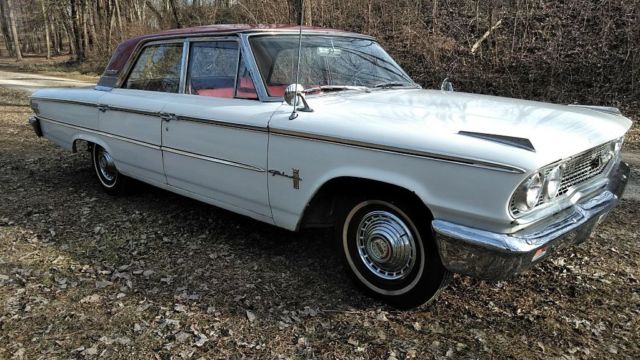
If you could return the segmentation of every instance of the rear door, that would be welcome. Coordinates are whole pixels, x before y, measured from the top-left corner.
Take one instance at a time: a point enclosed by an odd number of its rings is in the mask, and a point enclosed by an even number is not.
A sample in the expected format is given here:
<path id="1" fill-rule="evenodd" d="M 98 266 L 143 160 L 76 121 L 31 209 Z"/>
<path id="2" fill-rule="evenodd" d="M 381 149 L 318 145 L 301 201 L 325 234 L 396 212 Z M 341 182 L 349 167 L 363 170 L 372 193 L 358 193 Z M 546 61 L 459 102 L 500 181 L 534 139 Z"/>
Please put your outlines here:
<path id="1" fill-rule="evenodd" d="M 271 216 L 267 187 L 267 171 L 268 121 L 279 103 L 263 103 L 258 100 L 253 80 L 241 55 L 238 39 L 227 37 L 189 40 L 184 94 L 177 96 L 162 109 L 166 119 L 162 131 L 162 151 L 168 185 L 211 199 L 214 204 L 267 221 Z"/>
<path id="2" fill-rule="evenodd" d="M 104 140 L 109 144 L 109 152 L 114 158 L 120 172 L 147 182 L 165 184 L 166 180 L 163 167 L 161 147 L 162 143 L 161 120 L 160 113 L 163 107 L 168 101 L 172 101 L 179 91 L 182 66 L 183 39 L 170 42 L 152 43 L 143 46 L 122 88 L 114 88 L 100 99 L 102 112 L 99 121 L 100 131 L 111 135 Z"/>

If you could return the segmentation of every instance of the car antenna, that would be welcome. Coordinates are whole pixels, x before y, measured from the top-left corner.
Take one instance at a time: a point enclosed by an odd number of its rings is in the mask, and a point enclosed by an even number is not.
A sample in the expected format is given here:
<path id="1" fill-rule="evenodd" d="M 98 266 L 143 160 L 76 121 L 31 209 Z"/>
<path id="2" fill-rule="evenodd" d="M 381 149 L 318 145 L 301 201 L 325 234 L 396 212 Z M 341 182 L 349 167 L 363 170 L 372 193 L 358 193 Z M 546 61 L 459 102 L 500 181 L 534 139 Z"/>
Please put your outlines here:
<path id="1" fill-rule="evenodd" d="M 299 32 L 298 47 L 297 58 L 297 62 L 295 70 L 295 89 L 294 91 L 295 95 L 295 99 L 293 102 L 293 110 L 289 118 L 291 120 L 292 120 L 298 117 L 297 109 L 298 99 L 298 92 L 300 69 L 300 64 L 302 41 L 302 29 L 304 21 L 304 0 L 300 0 Z"/>

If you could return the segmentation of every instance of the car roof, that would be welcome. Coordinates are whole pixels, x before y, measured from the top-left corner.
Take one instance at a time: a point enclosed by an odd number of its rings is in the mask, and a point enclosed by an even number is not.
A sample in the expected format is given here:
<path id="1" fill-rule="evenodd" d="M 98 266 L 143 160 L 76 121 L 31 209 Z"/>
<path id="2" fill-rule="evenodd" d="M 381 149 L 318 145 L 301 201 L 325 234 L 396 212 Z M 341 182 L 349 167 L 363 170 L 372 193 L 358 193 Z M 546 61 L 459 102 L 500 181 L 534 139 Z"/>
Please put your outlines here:
<path id="1" fill-rule="evenodd" d="M 266 32 L 270 33 L 298 31 L 300 27 L 296 25 L 288 24 L 263 24 L 259 25 L 237 24 L 217 24 L 194 27 L 173 29 L 131 38 L 119 44 L 113 54 L 98 83 L 98 86 L 111 87 L 115 84 L 122 71 L 139 44 L 150 41 L 165 39 L 193 36 L 201 36 L 223 34 L 254 33 L 259 32 Z M 302 26 L 302 31 L 307 34 L 312 33 L 318 34 L 327 33 L 355 36 L 362 37 L 363 35 L 335 29 L 307 26 Z"/>

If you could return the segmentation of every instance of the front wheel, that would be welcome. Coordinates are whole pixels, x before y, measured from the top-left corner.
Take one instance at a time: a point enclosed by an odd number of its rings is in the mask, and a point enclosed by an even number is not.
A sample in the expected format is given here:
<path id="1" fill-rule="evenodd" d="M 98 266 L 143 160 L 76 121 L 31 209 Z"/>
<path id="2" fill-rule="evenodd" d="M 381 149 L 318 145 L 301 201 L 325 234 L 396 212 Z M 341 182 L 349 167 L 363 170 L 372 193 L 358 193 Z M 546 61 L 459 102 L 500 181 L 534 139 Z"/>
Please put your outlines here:
<path id="1" fill-rule="evenodd" d="M 97 176 L 103 190 L 110 195 L 122 195 L 128 193 L 131 185 L 131 182 L 129 178 L 119 173 L 112 157 L 107 150 L 97 144 L 93 144 L 91 149 L 92 157 L 92 163 Z"/>
<path id="2" fill-rule="evenodd" d="M 413 206 L 411 201 L 383 200 L 369 200 L 363 199 L 348 201 L 342 208 L 337 234 L 341 253 L 347 269 L 357 283 L 372 295 L 398 308 L 411 308 L 432 301 L 447 284 L 451 276 L 440 261 L 427 214 L 420 214 L 421 207 Z"/>

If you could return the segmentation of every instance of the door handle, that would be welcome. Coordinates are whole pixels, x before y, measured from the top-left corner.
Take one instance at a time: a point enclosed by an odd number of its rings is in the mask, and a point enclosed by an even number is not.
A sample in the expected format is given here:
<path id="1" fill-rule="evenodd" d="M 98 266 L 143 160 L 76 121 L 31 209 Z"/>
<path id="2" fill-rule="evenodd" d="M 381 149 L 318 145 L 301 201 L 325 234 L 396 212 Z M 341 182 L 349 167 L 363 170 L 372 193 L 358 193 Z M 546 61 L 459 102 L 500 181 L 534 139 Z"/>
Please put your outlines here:
<path id="1" fill-rule="evenodd" d="M 172 120 L 175 120 L 176 118 L 175 114 L 168 113 L 162 112 L 159 115 L 161 119 L 168 122 Z"/>
<path id="2" fill-rule="evenodd" d="M 109 105 L 98 105 L 98 110 L 103 113 L 107 111 L 109 107 L 107 106 Z"/>

